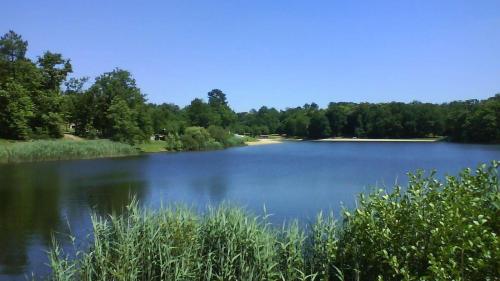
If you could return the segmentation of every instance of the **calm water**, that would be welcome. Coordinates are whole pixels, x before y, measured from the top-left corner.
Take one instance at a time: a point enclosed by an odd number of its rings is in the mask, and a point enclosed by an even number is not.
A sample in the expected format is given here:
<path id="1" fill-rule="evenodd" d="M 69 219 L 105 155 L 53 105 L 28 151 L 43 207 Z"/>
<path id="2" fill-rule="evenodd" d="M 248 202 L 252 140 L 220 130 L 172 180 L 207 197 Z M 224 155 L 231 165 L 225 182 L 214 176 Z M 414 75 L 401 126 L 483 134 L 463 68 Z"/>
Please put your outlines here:
<path id="1" fill-rule="evenodd" d="M 438 169 L 441 177 L 445 174 L 455 174 L 464 167 L 476 167 L 478 163 L 500 158 L 500 146 L 439 143 L 337 143 L 292 142 L 276 145 L 246 147 L 210 152 L 159 154 L 128 158 L 70 161 L 8 165 L 0 165 L 0 280 L 22 280 L 33 271 L 40 276 L 48 272 L 46 252 L 53 231 L 70 232 L 83 239 L 90 234 L 89 212 L 93 210 L 99 213 L 119 212 L 129 201 L 132 193 L 146 206 L 158 207 L 163 202 L 183 202 L 196 208 L 225 201 L 236 202 L 256 213 L 261 213 L 265 204 L 267 211 L 275 215 L 271 219 L 277 223 L 286 219 L 299 218 L 306 222 L 320 210 L 339 210 L 342 201 L 348 207 L 353 205 L 355 194 L 366 190 L 371 186 L 391 186 L 396 182 L 404 184 L 406 180 L 405 172 L 417 169 Z"/>

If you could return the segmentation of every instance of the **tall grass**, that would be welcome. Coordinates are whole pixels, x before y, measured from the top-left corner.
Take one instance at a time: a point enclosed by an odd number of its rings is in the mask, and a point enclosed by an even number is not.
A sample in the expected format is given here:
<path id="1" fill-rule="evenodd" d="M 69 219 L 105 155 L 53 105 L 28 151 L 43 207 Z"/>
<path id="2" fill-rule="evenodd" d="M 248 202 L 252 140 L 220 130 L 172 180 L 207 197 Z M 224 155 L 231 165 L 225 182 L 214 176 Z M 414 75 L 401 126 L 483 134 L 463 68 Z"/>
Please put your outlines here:
<path id="1" fill-rule="evenodd" d="M 138 153 L 136 149 L 127 144 L 119 143 L 106 140 L 92 140 L 80 141 L 58 140 L 38 140 L 36 141 L 11 143 L 6 145 L 0 145 L 0 163 L 32 162 L 33 161 L 63 160 L 72 159 L 85 159 L 103 157 L 108 157 L 130 155 L 134 155 Z"/>
<path id="2" fill-rule="evenodd" d="M 391 192 L 376 191 L 366 196 L 360 195 L 358 209 L 343 211 L 338 223 L 332 215 L 325 216 L 319 214 L 315 223 L 302 229 L 297 222 L 278 228 L 271 226 L 264 217 L 258 218 L 240 209 L 226 205 L 209 209 L 201 215 L 183 207 L 163 208 L 155 212 L 140 209 L 134 200 L 123 215 L 106 217 L 92 216 L 94 238 L 90 248 L 79 253 L 76 259 L 66 259 L 56 243 L 49 255 L 53 272 L 52 280 L 498 280 L 500 265 L 499 217 L 500 197 L 497 173 L 498 162 L 488 166 L 482 166 L 473 173 L 469 170 L 463 171 L 459 177 L 448 177 L 443 183 L 432 176 L 424 177 L 421 172 L 410 176 L 410 181 L 405 193 L 398 186 Z"/>

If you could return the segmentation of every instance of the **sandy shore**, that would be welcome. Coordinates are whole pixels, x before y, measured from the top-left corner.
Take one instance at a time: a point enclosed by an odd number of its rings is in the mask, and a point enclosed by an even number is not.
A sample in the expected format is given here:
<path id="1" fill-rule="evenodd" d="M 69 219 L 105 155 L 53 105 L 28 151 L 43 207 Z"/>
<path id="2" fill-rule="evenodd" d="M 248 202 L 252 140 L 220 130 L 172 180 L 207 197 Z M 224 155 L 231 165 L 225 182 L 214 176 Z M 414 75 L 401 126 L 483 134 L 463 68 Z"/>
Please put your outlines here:
<path id="1" fill-rule="evenodd" d="M 326 139 L 322 139 L 316 140 L 314 141 L 323 142 L 435 142 L 441 140 L 440 138 L 432 138 L 412 139 L 370 139 L 350 138 L 330 138 Z"/>
<path id="2" fill-rule="evenodd" d="M 256 141 L 248 142 L 245 143 L 250 146 L 260 145 L 277 144 L 282 143 L 282 140 L 278 139 L 257 139 Z"/>

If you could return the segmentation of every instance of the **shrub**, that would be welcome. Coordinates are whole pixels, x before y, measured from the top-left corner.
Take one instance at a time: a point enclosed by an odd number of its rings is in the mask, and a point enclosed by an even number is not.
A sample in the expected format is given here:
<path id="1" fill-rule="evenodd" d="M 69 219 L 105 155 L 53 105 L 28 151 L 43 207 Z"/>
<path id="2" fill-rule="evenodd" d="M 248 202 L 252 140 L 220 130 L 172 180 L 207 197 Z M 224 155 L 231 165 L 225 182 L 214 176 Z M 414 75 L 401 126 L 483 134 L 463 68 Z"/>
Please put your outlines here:
<path id="1" fill-rule="evenodd" d="M 168 151 L 179 151 L 183 150 L 183 144 L 181 140 L 181 139 L 177 133 L 169 133 L 165 136 L 165 140 L 166 144 L 165 149 Z"/>
<path id="2" fill-rule="evenodd" d="M 240 137 L 232 135 L 226 140 L 225 145 L 227 147 L 241 146 L 245 145 L 245 139 L 242 137 Z"/>
<path id="3" fill-rule="evenodd" d="M 238 146 L 244 145 L 244 140 L 240 137 L 238 137 L 232 134 L 227 130 L 219 126 L 215 126 L 213 125 L 208 127 L 208 131 L 211 137 L 217 142 L 221 144 L 225 147 L 229 147 Z"/>
<path id="4" fill-rule="evenodd" d="M 213 149 L 218 149 L 223 148 L 222 144 L 215 141 L 210 135 L 207 130 L 201 127 L 187 127 L 184 132 L 184 133 L 181 137 L 184 149 L 190 151 L 204 150 Z"/>
<path id="5" fill-rule="evenodd" d="M 489 167 L 482 166 L 473 174 L 470 169 L 464 170 L 459 177 L 447 177 L 444 184 L 434 178 L 433 174 L 425 178 L 421 172 L 409 175 L 410 179 L 407 190 L 403 192 L 399 186 L 390 193 L 377 191 L 367 196 L 359 195 L 359 207 L 351 213 L 346 211 L 343 216 L 344 223 L 340 232 L 336 264 L 349 276 L 359 275 L 362 280 L 373 280 L 377 275 L 386 280 L 496 280 L 500 266 L 500 242 L 498 238 L 500 222 L 500 197 L 497 173 L 498 162 Z"/>

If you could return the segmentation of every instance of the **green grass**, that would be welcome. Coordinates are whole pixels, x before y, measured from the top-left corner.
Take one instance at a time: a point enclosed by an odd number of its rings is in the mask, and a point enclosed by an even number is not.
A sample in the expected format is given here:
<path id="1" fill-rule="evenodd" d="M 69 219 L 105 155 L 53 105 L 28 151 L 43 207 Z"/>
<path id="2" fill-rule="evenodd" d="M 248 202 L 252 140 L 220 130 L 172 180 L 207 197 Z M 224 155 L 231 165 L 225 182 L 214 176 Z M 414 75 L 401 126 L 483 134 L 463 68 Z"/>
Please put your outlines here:
<path id="1" fill-rule="evenodd" d="M 162 152 L 167 151 L 166 148 L 166 142 L 164 141 L 149 141 L 144 143 L 136 145 L 136 148 L 143 152 L 148 153 L 158 152 Z"/>
<path id="2" fill-rule="evenodd" d="M 68 259 L 55 242 L 49 254 L 53 280 L 348 280 L 498 280 L 500 264 L 500 242 L 498 237 L 500 225 L 500 197 L 497 173 L 498 163 L 494 162 L 491 166 L 481 166 L 474 172 L 465 169 L 458 177 L 448 177 L 443 183 L 432 176 L 424 177 L 421 172 L 410 176 L 410 181 L 404 193 L 398 186 L 390 193 L 378 189 L 367 196 L 359 195 L 357 209 L 343 211 L 338 223 L 332 215 L 326 216 L 319 214 L 315 222 L 302 229 L 296 221 L 279 228 L 270 225 L 266 217 L 257 217 L 239 208 L 226 205 L 208 209 L 203 215 L 181 206 L 167 207 L 154 212 L 140 209 L 135 200 L 121 216 L 92 217 L 94 234 L 90 247 L 78 252 L 76 259 Z"/>
<path id="3" fill-rule="evenodd" d="M 80 141 L 58 140 L 36 140 L 38 141 L 16 142 L 10 142 L 2 141 L 0 144 L 0 163 L 9 163 L 28 162 L 56 160 L 85 159 L 105 157 L 111 157 L 131 155 L 135 155 L 139 153 L 135 148 L 129 145 L 105 140 L 90 140 Z"/>

